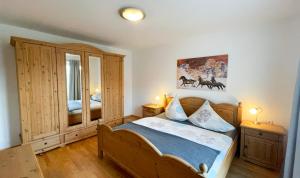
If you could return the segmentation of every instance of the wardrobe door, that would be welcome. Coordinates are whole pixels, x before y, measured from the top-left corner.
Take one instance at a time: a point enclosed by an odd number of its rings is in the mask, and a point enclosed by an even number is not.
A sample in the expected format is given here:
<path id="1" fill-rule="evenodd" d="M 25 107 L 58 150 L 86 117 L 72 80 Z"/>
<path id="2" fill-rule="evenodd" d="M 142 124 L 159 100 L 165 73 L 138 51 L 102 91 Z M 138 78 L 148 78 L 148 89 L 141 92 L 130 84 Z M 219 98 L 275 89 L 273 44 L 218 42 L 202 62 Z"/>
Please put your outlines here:
<path id="1" fill-rule="evenodd" d="M 103 94 L 103 106 L 102 104 L 103 111 L 103 115 L 104 121 L 110 121 L 118 119 L 123 119 L 124 115 L 123 110 L 123 57 L 119 56 L 109 55 L 104 55 L 103 62 L 103 86 L 104 84 L 103 89 L 104 89 Z"/>
<path id="2" fill-rule="evenodd" d="M 102 102 L 103 104 L 102 95 L 102 84 L 101 86 L 102 77 L 101 72 L 102 74 L 102 55 L 98 54 L 95 54 L 86 52 L 85 55 L 86 76 L 86 87 L 87 109 L 87 126 L 94 125 L 98 124 L 98 120 L 102 118 Z"/>
<path id="3" fill-rule="evenodd" d="M 27 143 L 34 140 L 53 135 L 60 133 L 59 132 L 58 101 L 57 96 L 57 74 L 56 61 L 55 48 L 48 46 L 34 44 L 17 42 L 16 45 L 17 70 L 20 105 L 20 111 L 22 126 L 22 135 L 23 143 Z"/>
<path id="4" fill-rule="evenodd" d="M 85 77 L 84 52 L 68 50 L 57 48 L 57 57 L 58 81 L 59 95 L 60 115 L 60 119 L 62 127 L 63 132 L 75 130 L 79 128 L 84 128 L 86 125 L 86 112 Z"/>

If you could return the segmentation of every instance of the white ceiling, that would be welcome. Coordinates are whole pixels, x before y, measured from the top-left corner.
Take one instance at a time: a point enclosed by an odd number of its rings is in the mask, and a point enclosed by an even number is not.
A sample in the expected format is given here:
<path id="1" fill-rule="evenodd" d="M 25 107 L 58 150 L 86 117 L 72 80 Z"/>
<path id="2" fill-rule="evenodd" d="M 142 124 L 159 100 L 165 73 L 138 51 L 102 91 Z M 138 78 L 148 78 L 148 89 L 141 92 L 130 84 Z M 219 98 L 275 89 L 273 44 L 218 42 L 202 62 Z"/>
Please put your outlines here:
<path id="1" fill-rule="evenodd" d="M 298 4 L 297 0 L 0 0 L 0 23 L 4 23 L 75 38 L 115 46 L 123 47 L 131 49 L 148 47 L 156 45 L 170 42 L 190 36 L 232 26 L 239 26 L 278 20 L 291 16 L 296 10 Z M 131 23 L 119 17 L 118 10 L 125 6 L 131 6 L 140 8 L 144 10 L 146 14 L 146 18 L 141 22 L 137 24 Z"/>

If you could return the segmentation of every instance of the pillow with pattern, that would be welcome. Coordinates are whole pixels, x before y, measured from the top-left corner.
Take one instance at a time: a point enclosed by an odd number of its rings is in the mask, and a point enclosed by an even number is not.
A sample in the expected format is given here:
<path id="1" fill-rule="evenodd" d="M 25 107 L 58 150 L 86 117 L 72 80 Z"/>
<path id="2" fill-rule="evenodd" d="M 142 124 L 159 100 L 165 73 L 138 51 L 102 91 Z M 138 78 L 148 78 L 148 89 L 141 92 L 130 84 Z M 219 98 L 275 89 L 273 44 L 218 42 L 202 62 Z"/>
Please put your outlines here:
<path id="1" fill-rule="evenodd" d="M 188 120 L 195 125 L 206 129 L 221 132 L 227 132 L 235 129 L 234 126 L 233 126 L 221 118 L 213 109 L 210 105 L 208 101 L 205 101 L 203 105 L 196 111 L 191 115 L 189 116 Z"/>
<path id="2" fill-rule="evenodd" d="M 178 97 L 176 95 L 169 103 L 166 108 L 165 111 L 166 117 L 167 117 L 172 120 L 184 121 L 188 119 L 188 118 L 181 105 Z"/>

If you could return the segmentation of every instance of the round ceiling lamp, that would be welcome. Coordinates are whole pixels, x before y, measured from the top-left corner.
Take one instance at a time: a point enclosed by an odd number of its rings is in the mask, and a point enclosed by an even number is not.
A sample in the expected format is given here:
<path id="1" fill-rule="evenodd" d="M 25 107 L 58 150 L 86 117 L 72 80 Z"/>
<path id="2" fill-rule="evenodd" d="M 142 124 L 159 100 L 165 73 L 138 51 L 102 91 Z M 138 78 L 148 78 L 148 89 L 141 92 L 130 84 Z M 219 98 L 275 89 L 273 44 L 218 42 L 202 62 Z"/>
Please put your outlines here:
<path id="1" fill-rule="evenodd" d="M 119 12 L 121 17 L 129 21 L 136 22 L 143 20 L 145 17 L 145 13 L 140 9 L 135 8 L 131 7 L 127 7 L 125 8 L 121 8 Z"/>

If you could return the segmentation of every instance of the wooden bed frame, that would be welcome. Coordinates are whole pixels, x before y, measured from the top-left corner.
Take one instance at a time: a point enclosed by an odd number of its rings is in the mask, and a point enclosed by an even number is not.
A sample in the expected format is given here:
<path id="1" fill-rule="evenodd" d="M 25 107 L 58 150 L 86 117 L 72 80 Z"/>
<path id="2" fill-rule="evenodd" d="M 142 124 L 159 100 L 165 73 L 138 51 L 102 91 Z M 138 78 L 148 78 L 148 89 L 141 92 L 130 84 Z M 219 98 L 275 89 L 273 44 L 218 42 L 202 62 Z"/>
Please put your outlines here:
<path id="1" fill-rule="evenodd" d="M 175 156 L 162 154 L 155 146 L 144 137 L 135 132 L 128 130 L 119 130 L 113 131 L 108 125 L 98 125 L 98 144 L 99 158 L 102 159 L 104 155 L 109 157 L 135 177 L 142 178 L 174 178 L 172 177 L 181 178 L 197 178 L 201 177 L 205 178 L 207 175 L 207 167 L 204 163 L 200 165 L 200 171 L 198 171 L 188 163 L 182 159 Z M 228 122 L 234 125 L 239 131 L 239 127 L 241 120 L 241 102 L 238 106 L 230 104 L 215 104 L 210 102 L 211 105 L 218 114 Z M 232 144 L 218 171 L 217 177 L 224 178 L 227 173 L 238 146 L 238 133 Z M 205 101 L 205 99 L 194 97 L 187 97 L 180 99 L 182 106 L 188 116 L 197 110 Z"/>

